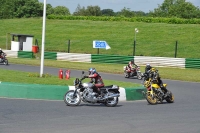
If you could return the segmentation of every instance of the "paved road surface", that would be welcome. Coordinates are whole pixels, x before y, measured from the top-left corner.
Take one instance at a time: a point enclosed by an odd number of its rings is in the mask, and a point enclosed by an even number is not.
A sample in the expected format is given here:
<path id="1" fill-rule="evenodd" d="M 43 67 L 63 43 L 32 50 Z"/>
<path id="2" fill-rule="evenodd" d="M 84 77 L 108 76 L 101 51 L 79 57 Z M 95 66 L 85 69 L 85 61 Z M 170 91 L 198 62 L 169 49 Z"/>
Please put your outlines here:
<path id="1" fill-rule="evenodd" d="M 157 105 L 148 105 L 145 100 L 140 101 L 120 102 L 117 107 L 112 108 L 99 105 L 81 104 L 81 106 L 73 107 L 66 106 L 63 101 L 50 101 L 34 100 L 12 99 L 0 98 L 0 133 L 75 133 L 92 133 L 96 132 L 107 133 L 200 133 L 200 106 L 199 101 L 200 87 L 200 83 L 194 83 L 168 80 L 164 80 L 168 85 L 169 89 L 175 94 L 175 103 L 171 104 L 166 103 Z M 12 65 L 6 66 L 0 65 L 0 68 L 11 69 L 26 71 L 39 72 L 40 68 L 32 66 L 18 65 L 10 64 Z M 136 79 L 126 79 L 121 75 L 115 75 L 102 73 L 103 79 L 108 79 L 131 82 L 135 82 L 139 83 L 140 81 Z M 57 75 L 59 69 L 45 67 L 43 72 Z M 79 77 L 80 71 L 71 70 L 71 76 Z"/>

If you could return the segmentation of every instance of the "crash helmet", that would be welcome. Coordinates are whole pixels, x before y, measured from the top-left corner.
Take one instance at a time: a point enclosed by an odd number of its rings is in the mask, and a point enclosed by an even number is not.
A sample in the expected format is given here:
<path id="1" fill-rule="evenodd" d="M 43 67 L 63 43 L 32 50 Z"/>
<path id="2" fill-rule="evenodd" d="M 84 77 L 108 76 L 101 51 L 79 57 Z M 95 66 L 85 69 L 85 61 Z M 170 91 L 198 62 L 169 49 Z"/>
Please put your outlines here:
<path id="1" fill-rule="evenodd" d="M 154 68 L 151 68 L 151 72 L 156 72 L 157 71 L 156 68 L 152 67 Z"/>
<path id="2" fill-rule="evenodd" d="M 88 72 L 89 70 L 89 75 L 92 74 L 96 73 L 96 69 L 94 68 L 89 68 Z"/>
<path id="3" fill-rule="evenodd" d="M 146 67 L 149 71 L 151 67 L 151 65 L 150 64 L 146 64 Z"/>
<path id="4" fill-rule="evenodd" d="M 134 64 L 134 59 L 133 60 L 132 58 L 131 63 Z"/>

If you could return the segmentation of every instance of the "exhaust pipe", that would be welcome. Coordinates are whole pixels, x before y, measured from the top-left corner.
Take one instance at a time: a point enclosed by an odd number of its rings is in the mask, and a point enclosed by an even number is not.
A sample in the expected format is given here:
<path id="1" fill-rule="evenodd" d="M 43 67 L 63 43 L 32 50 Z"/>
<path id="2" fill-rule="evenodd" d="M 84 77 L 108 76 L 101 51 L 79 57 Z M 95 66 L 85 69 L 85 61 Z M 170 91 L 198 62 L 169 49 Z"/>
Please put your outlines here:
<path id="1" fill-rule="evenodd" d="M 109 98 L 118 97 L 121 95 L 119 94 L 115 94 L 111 95 L 107 97 L 102 98 L 101 100 L 104 100 Z"/>

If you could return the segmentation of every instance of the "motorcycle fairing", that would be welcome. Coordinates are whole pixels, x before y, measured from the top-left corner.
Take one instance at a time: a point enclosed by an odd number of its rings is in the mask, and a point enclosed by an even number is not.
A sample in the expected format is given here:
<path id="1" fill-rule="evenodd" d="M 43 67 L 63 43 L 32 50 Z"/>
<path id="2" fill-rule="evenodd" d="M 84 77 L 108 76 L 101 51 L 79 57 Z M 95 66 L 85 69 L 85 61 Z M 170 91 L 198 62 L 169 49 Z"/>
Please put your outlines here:
<path id="1" fill-rule="evenodd" d="M 156 89 L 159 89 L 161 87 L 157 84 L 152 84 L 152 87 Z M 168 84 L 163 84 L 164 87 L 168 86 L 166 85 Z"/>

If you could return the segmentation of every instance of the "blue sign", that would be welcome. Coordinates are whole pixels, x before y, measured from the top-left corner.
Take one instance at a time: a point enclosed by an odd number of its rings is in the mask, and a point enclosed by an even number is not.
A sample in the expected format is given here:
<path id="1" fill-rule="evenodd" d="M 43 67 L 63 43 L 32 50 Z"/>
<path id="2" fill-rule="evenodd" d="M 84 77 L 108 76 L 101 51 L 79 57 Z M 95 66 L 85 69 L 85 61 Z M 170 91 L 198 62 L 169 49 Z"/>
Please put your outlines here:
<path id="1" fill-rule="evenodd" d="M 93 41 L 93 48 L 97 48 L 110 49 L 110 46 L 108 45 L 106 41 Z"/>

